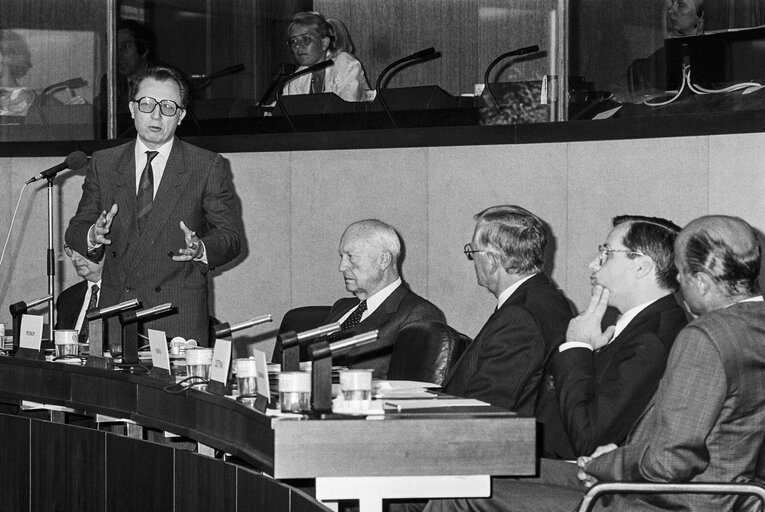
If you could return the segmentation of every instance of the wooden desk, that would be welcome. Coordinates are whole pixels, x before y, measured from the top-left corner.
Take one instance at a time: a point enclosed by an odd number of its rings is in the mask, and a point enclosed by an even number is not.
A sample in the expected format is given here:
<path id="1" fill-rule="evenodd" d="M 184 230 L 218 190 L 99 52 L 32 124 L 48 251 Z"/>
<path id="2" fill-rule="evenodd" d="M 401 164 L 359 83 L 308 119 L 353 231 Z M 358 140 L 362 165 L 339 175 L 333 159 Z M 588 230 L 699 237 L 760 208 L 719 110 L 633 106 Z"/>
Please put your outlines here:
<path id="1" fill-rule="evenodd" d="M 328 419 L 273 419 L 231 399 L 191 388 L 176 395 L 166 391 L 164 383 L 146 376 L 55 363 L 0 357 L 0 397 L 13 400 L 24 400 L 70 407 L 93 415 L 97 413 L 127 418 L 145 426 L 170 431 L 231 454 L 278 479 L 470 475 L 533 475 L 535 470 L 535 444 L 536 424 L 534 418 L 520 418 L 511 413 L 492 408 L 446 412 L 418 411 L 388 415 L 379 420 L 344 417 Z"/>

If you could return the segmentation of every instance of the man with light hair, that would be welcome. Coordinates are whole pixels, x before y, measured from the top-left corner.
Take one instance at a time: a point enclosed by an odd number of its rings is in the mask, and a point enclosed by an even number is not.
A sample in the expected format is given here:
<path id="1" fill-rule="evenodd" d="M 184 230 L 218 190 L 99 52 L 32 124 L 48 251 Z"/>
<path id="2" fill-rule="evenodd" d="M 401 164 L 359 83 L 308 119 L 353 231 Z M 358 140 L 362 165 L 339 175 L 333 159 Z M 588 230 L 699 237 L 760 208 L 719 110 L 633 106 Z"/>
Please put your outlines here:
<path id="1" fill-rule="evenodd" d="M 568 301 L 542 271 L 547 238 L 543 222 L 535 215 L 519 206 L 504 205 L 491 207 L 475 215 L 476 224 L 471 242 L 465 245 L 464 252 L 469 261 L 473 261 L 478 284 L 488 289 L 497 299 L 497 307 L 479 333 L 450 370 L 443 383 L 445 390 L 452 395 L 478 399 L 529 416 L 533 416 L 545 364 L 551 353 L 564 339 L 567 325 L 573 314 Z"/>
<path id="2" fill-rule="evenodd" d="M 375 378 L 386 378 L 391 354 L 398 332 L 405 326 L 415 322 L 426 321 L 446 322 L 442 311 L 425 299 L 412 292 L 399 276 L 399 261 L 401 253 L 401 243 L 398 235 L 393 227 L 377 219 L 369 219 L 355 222 L 347 227 L 342 236 L 338 250 L 340 257 L 339 271 L 343 274 L 346 290 L 355 296 L 339 299 L 332 307 L 324 323 L 341 322 L 341 331 L 329 339 L 341 339 L 377 329 L 379 333 L 376 342 L 353 349 L 335 360 L 336 364 L 353 368 L 373 368 Z"/>

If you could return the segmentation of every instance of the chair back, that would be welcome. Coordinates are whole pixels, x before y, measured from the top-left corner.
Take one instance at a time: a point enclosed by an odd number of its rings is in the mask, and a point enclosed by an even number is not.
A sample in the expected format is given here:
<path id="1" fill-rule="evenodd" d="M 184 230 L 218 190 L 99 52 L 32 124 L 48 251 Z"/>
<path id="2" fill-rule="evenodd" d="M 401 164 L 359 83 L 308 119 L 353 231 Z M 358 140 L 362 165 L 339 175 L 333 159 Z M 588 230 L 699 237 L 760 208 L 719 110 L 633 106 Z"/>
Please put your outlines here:
<path id="1" fill-rule="evenodd" d="M 450 367 L 460 356 L 465 348 L 471 341 L 469 337 L 456 331 L 445 323 L 428 321 L 411 323 L 401 329 L 396 337 L 390 361 L 387 379 L 393 380 L 409 380 L 433 383 L 441 385 Z"/>
<path id="2" fill-rule="evenodd" d="M 291 309 L 283 316 L 278 332 L 279 334 L 290 331 L 301 332 L 322 326 L 332 306 L 315 305 L 317 306 L 305 306 Z M 281 363 L 282 348 L 277 337 L 277 341 L 272 358 L 273 363 Z M 305 361 L 310 359 L 307 352 L 307 347 L 301 345 L 300 350 L 300 360 Z"/>

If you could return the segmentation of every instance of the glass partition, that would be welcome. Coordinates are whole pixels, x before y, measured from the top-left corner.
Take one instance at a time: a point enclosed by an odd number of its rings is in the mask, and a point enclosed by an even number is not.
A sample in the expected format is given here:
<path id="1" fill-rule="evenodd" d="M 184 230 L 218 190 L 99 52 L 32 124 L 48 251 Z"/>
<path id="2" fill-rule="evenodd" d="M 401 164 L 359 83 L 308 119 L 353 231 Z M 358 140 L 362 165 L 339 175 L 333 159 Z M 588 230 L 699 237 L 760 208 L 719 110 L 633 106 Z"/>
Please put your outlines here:
<path id="1" fill-rule="evenodd" d="M 765 27 L 765 0 L 646 0 L 359 0 L 4 0 L 0 5 L 0 140 L 80 140 L 135 136 L 128 106 L 129 77 L 146 64 L 167 63 L 186 73 L 191 85 L 191 99 L 179 135 L 211 135 L 316 130 L 344 130 L 417 126 L 516 124 L 614 117 L 633 117 L 761 109 L 762 97 L 757 85 L 765 74 Z M 307 60 L 311 44 L 323 39 L 311 29 L 289 28 L 295 13 L 313 11 L 340 21 L 352 44 L 322 55 L 334 57 L 334 66 L 288 80 Z M 359 92 L 349 98 L 337 83 L 356 61 L 364 71 Z M 391 63 L 430 48 L 435 50 L 389 69 Z M 738 92 L 727 89 L 733 84 L 744 84 Z"/>

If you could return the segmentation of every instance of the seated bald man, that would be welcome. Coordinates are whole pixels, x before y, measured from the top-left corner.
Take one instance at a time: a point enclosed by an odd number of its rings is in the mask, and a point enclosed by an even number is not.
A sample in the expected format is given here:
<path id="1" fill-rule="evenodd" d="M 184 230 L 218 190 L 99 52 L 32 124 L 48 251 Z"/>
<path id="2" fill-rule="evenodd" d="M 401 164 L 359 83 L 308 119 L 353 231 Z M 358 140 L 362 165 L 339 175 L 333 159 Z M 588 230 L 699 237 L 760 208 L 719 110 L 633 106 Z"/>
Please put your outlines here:
<path id="1" fill-rule="evenodd" d="M 342 339 L 373 330 L 379 330 L 378 340 L 374 343 L 353 349 L 332 362 L 351 368 L 361 368 L 374 369 L 374 378 L 386 378 L 392 349 L 398 332 L 405 326 L 415 322 L 426 321 L 445 322 L 445 316 L 439 308 L 413 292 L 402 280 L 399 273 L 399 263 L 401 248 L 399 236 L 393 227 L 377 219 L 369 219 L 356 222 L 347 227 L 342 236 L 338 250 L 341 258 L 339 269 L 343 276 L 346 289 L 353 297 L 342 298 L 335 302 L 324 323 L 341 322 L 342 330 L 331 339 Z"/>

